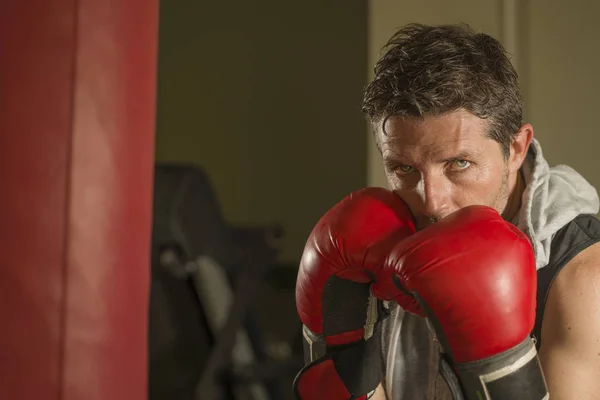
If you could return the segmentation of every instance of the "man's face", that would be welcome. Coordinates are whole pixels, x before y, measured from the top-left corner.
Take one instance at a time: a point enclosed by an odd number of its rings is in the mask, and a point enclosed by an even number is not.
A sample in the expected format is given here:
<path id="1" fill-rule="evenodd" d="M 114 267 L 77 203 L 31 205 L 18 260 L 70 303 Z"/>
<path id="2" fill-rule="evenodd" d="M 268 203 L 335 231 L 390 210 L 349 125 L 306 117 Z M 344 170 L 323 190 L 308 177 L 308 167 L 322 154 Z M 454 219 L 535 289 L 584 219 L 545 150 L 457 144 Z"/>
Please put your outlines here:
<path id="1" fill-rule="evenodd" d="M 500 213 L 504 211 L 512 187 L 511 181 L 515 174 L 511 174 L 510 162 L 504 156 L 500 144 L 487 136 L 488 122 L 465 111 L 459 111 L 423 119 L 394 117 L 387 120 L 384 134 L 380 126 L 376 133 L 376 139 L 382 155 L 389 187 L 407 203 L 415 218 L 419 229 L 423 228 L 459 209 L 471 205 L 484 205 L 492 207 Z"/>

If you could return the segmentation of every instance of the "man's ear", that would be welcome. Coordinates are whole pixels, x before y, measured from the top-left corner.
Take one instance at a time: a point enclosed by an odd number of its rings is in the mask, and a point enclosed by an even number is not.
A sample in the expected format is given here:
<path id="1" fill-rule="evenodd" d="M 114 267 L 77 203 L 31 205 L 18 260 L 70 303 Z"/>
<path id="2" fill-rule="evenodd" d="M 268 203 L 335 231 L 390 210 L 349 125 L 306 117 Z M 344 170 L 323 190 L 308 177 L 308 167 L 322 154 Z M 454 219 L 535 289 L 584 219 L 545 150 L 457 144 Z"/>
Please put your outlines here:
<path id="1" fill-rule="evenodd" d="M 514 137 L 510 147 L 510 153 L 508 161 L 508 164 L 510 172 L 515 172 L 520 169 L 527 155 L 529 147 L 534 136 L 533 126 L 528 123 L 521 126 Z"/>

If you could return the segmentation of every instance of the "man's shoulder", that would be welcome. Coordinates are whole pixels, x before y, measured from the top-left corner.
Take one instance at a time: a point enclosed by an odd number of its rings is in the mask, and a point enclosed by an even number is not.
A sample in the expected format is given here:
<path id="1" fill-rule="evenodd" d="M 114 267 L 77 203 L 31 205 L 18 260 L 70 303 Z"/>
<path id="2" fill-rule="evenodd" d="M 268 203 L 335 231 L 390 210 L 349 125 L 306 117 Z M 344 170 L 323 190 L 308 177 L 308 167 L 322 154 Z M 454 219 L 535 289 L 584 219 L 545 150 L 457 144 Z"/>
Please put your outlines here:
<path id="1" fill-rule="evenodd" d="M 595 296 L 600 296 L 600 287 L 595 286 L 600 284 L 600 220 L 592 216 L 586 216 L 586 218 L 577 218 L 565 228 L 566 235 L 560 253 L 562 266 L 560 275 L 555 276 L 551 291 L 556 292 L 570 291 L 583 293 L 591 290 Z M 561 247 L 561 243 L 557 241 L 557 247 Z"/>
<path id="2" fill-rule="evenodd" d="M 590 278 L 597 276 L 600 280 L 600 221 L 595 215 L 579 215 L 559 231 L 553 240 L 551 253 L 554 257 L 564 270 L 560 275 L 556 277 L 554 285 L 573 286 L 577 287 L 581 286 L 593 288 L 595 293 L 597 288 L 588 286 L 596 281 Z"/>
<path id="3" fill-rule="evenodd" d="M 595 298 L 599 296 L 600 284 L 600 220 L 593 215 L 580 215 L 559 230 L 553 239 L 549 265 L 538 271 L 538 306 L 541 306 L 536 327 L 540 336 L 547 336 L 547 330 L 540 325 L 543 317 L 546 326 L 549 319 L 556 319 L 547 314 L 561 315 L 565 313 L 575 318 L 589 306 L 596 306 L 587 302 L 591 300 L 590 296 Z M 556 331 L 555 327 L 551 330 Z"/>
<path id="4" fill-rule="evenodd" d="M 555 344 L 559 341 L 565 341 L 572 345 L 579 341 L 582 345 L 592 341 L 597 344 L 597 338 L 600 333 L 600 315 L 598 306 L 600 298 L 600 241 L 595 241 L 571 258 L 563 270 L 554 280 L 548 294 L 542 333 L 546 345 Z"/>
<path id="5" fill-rule="evenodd" d="M 600 241 L 600 221 L 595 215 L 587 214 L 580 214 L 556 232 L 552 240 L 550 254 L 549 267 L 553 267 L 561 269 L 575 257 L 589 247 Z"/>
<path id="6" fill-rule="evenodd" d="M 599 247 L 597 244 L 600 240 L 600 220 L 593 215 L 581 214 L 572 220 L 557 231 L 552 240 L 549 261 L 546 266 L 538 270 L 538 283 L 536 322 L 533 333 L 538 339 L 538 346 L 540 346 L 543 335 L 542 330 L 542 322 L 548 320 L 545 316 L 546 312 L 553 313 L 552 306 L 547 304 L 550 293 L 562 293 L 566 290 L 578 290 L 579 284 L 572 276 L 580 268 L 586 268 L 579 265 L 588 265 Z"/>
<path id="7" fill-rule="evenodd" d="M 543 339 L 539 352 L 540 360 L 550 388 L 550 392 L 558 396 L 565 396 L 581 398 L 584 394 L 597 393 L 600 388 L 600 382 L 594 372 L 600 370 L 600 343 L 598 339 L 600 335 L 600 242 L 596 241 L 581 251 L 569 261 L 564 269 L 556 278 L 549 292 L 541 334 Z"/>

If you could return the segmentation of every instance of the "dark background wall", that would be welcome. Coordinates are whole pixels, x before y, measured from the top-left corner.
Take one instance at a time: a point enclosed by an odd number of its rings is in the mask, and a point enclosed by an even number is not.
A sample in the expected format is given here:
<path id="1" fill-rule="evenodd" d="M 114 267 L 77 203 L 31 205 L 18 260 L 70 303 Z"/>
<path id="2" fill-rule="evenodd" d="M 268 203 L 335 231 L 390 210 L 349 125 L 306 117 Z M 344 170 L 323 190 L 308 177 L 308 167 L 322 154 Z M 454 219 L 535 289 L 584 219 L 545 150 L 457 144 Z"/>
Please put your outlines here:
<path id="1" fill-rule="evenodd" d="M 314 224 L 327 209 L 349 192 L 366 185 L 367 144 L 366 125 L 360 111 L 361 91 L 367 80 L 367 3 L 359 0 L 344 1 L 310 0 L 295 2 L 264 0 L 259 2 L 242 0 L 203 2 L 188 0 L 161 1 L 157 137 L 157 160 L 193 163 L 202 167 L 212 180 L 227 219 L 234 224 L 260 224 L 280 222 L 287 231 L 281 259 L 294 264 L 300 257 L 306 238 Z"/>

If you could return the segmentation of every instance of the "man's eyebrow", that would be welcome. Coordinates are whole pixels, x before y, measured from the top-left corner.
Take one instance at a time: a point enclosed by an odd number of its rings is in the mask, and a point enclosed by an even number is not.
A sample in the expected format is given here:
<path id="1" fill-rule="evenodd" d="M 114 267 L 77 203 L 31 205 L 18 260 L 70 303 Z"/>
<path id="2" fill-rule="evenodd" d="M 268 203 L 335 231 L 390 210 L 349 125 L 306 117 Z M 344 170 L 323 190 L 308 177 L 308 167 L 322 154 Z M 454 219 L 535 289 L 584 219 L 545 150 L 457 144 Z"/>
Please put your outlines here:
<path id="1" fill-rule="evenodd" d="M 476 151 L 464 150 L 454 155 L 449 157 L 445 157 L 442 161 L 445 162 L 449 162 L 459 160 L 466 160 L 474 158 L 478 154 L 480 154 Z"/>
<path id="2" fill-rule="evenodd" d="M 458 160 L 467 160 L 472 159 L 479 155 L 481 151 L 473 150 L 462 150 L 448 157 L 444 157 L 438 162 L 442 162 L 446 163 Z M 383 162 L 384 166 L 389 167 L 396 167 L 399 165 L 411 165 L 411 163 L 403 157 L 399 155 L 395 155 L 393 156 L 383 157 Z"/>
<path id="3" fill-rule="evenodd" d="M 389 157 L 384 157 L 383 160 L 384 165 L 387 167 L 395 167 L 402 164 L 406 164 L 397 157 L 393 157 L 387 158 Z"/>

